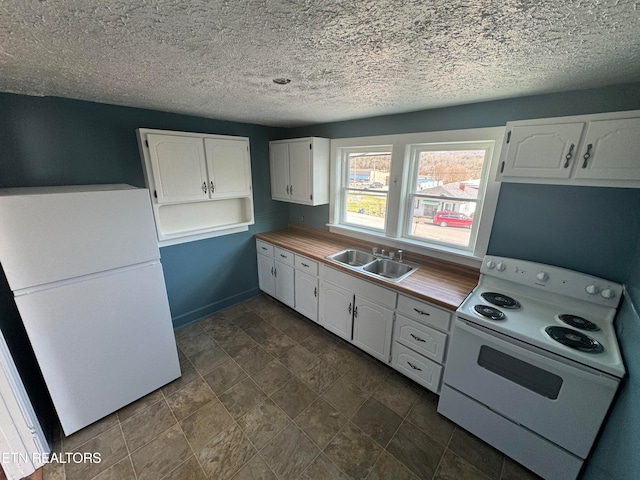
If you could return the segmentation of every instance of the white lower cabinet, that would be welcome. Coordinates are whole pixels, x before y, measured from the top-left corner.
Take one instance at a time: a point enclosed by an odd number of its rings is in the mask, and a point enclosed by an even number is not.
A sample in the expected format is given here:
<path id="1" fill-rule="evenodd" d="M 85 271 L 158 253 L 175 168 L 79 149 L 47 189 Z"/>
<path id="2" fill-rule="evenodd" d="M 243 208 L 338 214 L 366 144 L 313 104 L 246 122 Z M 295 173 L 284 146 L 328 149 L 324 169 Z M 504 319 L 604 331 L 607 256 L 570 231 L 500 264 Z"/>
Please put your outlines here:
<path id="1" fill-rule="evenodd" d="M 258 254 L 257 259 L 259 288 L 266 293 L 274 297 L 290 307 L 294 307 L 295 302 L 294 293 L 294 278 L 293 253 L 281 249 L 265 242 L 257 240 L 256 245 Z"/>
<path id="2" fill-rule="evenodd" d="M 325 266 L 323 270 L 321 286 L 320 313 L 320 324 L 337 335 L 349 341 L 371 355 L 387 363 L 389 363 L 392 330 L 395 306 L 397 294 L 392 291 Z"/>
<path id="3" fill-rule="evenodd" d="M 394 314 L 393 310 L 384 307 L 376 304 L 365 299 L 356 297 L 354 304 L 353 339 L 353 343 L 360 348 L 371 355 L 387 363 L 389 360 Z"/>
<path id="4" fill-rule="evenodd" d="M 274 262 L 275 290 L 275 298 L 288 306 L 293 308 L 295 304 L 294 287 L 294 268 L 291 266 L 277 260 Z"/>
<path id="5" fill-rule="evenodd" d="M 353 293 L 341 287 L 322 281 L 321 289 L 319 323 L 328 330 L 348 341 L 352 340 L 353 315 L 353 307 L 354 297 Z"/>
<path id="6" fill-rule="evenodd" d="M 317 276 L 313 276 L 299 270 L 295 270 L 295 310 L 310 319 L 316 322 L 318 321 L 318 307 L 319 285 L 319 280 Z"/>
<path id="7" fill-rule="evenodd" d="M 400 295 L 396 312 L 396 319 L 394 327 L 392 347 L 392 367 L 427 388 L 437 393 L 439 393 L 446 355 L 446 351 L 451 323 L 451 312 L 434 306 L 411 297 Z"/>

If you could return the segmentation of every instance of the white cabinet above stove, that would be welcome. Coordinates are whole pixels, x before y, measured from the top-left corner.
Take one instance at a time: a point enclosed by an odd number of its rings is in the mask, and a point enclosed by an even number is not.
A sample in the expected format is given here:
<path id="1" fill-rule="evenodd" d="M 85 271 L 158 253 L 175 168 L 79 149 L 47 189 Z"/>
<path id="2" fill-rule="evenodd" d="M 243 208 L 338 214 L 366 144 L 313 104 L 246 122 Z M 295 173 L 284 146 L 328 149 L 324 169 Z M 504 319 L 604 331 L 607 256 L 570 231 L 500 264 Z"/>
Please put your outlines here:
<path id="1" fill-rule="evenodd" d="M 640 111 L 609 113 L 508 122 L 497 180 L 507 182 L 559 184 L 580 186 L 640 187 Z"/>

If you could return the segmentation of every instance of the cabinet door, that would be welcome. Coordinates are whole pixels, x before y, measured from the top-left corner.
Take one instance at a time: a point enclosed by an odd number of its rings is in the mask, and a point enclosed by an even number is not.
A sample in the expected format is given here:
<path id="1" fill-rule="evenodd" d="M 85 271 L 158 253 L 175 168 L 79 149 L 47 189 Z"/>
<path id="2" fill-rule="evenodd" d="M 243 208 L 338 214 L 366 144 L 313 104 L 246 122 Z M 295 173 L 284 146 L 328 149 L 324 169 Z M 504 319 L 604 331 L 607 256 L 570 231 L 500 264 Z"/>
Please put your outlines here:
<path id="1" fill-rule="evenodd" d="M 353 326 L 353 343 L 360 348 L 371 355 L 387 363 L 389 362 L 391 344 L 393 320 L 393 311 L 364 299 L 356 297 L 355 304 Z"/>
<path id="2" fill-rule="evenodd" d="M 559 178 L 569 178 L 573 169 L 578 154 L 577 150 L 583 128 L 584 123 L 559 124 L 512 127 L 506 156 L 501 167 L 503 177 Z"/>
<path id="3" fill-rule="evenodd" d="M 208 199 L 209 188 L 207 184 L 207 176 L 203 143 L 201 138 L 168 135 L 148 134 L 146 138 L 148 142 L 152 169 L 157 197 L 159 203 L 188 201 Z"/>
<path id="4" fill-rule="evenodd" d="M 258 272 L 259 288 L 270 296 L 275 296 L 276 290 L 274 270 L 274 259 L 258 254 L 257 259 Z"/>
<path id="5" fill-rule="evenodd" d="M 312 154 L 311 145 L 311 141 L 305 140 L 306 141 L 290 142 L 289 147 L 291 189 L 291 201 L 298 203 L 311 204 L 311 161 Z"/>
<path id="6" fill-rule="evenodd" d="M 589 122 L 578 161 L 575 177 L 585 179 L 630 180 L 640 180 L 640 158 L 638 153 L 640 149 L 640 118 L 623 119 Z"/>
<path id="7" fill-rule="evenodd" d="M 275 297 L 283 303 L 293 308 L 295 304 L 294 291 L 294 268 L 279 261 L 274 261 L 274 270 L 276 289 Z"/>
<path id="8" fill-rule="evenodd" d="M 206 138 L 205 143 L 206 162 L 209 176 L 210 198 L 248 196 L 251 192 L 251 171 L 248 140 L 242 139 L 226 139 Z"/>
<path id="9" fill-rule="evenodd" d="M 275 200 L 289 201 L 290 176 L 289 171 L 289 148 L 288 143 L 272 143 L 270 146 L 270 166 L 271 182 L 272 198 Z"/>
<path id="10" fill-rule="evenodd" d="M 319 282 L 318 277 L 313 276 L 298 270 L 295 273 L 295 310 L 310 319 L 317 322 L 318 320 L 318 294 Z"/>
<path id="11" fill-rule="evenodd" d="M 352 320 L 353 304 L 354 297 L 352 293 L 341 288 L 326 282 L 321 282 L 321 293 L 319 305 L 320 324 L 327 329 L 346 340 L 351 341 L 352 337 L 352 328 L 353 324 Z"/>

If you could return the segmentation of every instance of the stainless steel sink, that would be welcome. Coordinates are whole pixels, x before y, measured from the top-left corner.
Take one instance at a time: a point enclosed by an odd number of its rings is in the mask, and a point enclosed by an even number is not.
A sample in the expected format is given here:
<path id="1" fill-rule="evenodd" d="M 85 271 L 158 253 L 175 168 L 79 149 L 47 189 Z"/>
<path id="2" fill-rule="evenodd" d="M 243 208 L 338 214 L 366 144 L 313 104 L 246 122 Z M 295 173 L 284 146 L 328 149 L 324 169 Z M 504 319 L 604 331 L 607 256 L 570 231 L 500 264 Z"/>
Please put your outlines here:
<path id="1" fill-rule="evenodd" d="M 406 263 L 400 263 L 396 261 L 385 259 L 379 259 L 364 266 L 363 265 L 363 270 L 367 271 L 367 272 L 381 276 L 385 278 L 394 280 L 414 270 L 414 267 Z"/>
<path id="2" fill-rule="evenodd" d="M 355 249 L 347 249 L 325 257 L 328 259 L 339 263 L 355 271 L 374 277 L 397 283 L 419 269 L 419 265 L 411 262 L 393 260 L 386 258 L 381 258 L 370 253 Z"/>
<path id="3" fill-rule="evenodd" d="M 360 250 L 352 249 L 348 249 L 329 256 L 326 258 L 351 266 L 362 266 L 371 262 L 377 258 L 370 253 L 364 252 Z"/>

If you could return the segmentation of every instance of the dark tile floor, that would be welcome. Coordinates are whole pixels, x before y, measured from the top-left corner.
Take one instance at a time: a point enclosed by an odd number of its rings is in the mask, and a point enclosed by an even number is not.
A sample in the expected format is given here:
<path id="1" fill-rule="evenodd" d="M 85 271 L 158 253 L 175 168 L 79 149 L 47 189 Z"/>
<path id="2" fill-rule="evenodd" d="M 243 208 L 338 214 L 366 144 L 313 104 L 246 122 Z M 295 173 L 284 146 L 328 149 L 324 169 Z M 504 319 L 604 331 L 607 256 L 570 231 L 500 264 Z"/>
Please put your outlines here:
<path id="1" fill-rule="evenodd" d="M 316 480 L 337 479 L 400 480 L 437 479 L 494 479 L 499 480 L 534 479 L 534 475 L 436 413 L 436 396 L 267 296 L 260 296 L 176 331 L 183 377 L 71 436 L 58 441 L 54 448 L 62 452 L 100 452 L 101 463 L 51 463 L 44 469 L 44 480 L 138 480 L 185 479 L 245 480 L 294 479 Z"/>

